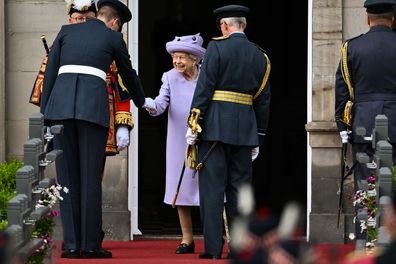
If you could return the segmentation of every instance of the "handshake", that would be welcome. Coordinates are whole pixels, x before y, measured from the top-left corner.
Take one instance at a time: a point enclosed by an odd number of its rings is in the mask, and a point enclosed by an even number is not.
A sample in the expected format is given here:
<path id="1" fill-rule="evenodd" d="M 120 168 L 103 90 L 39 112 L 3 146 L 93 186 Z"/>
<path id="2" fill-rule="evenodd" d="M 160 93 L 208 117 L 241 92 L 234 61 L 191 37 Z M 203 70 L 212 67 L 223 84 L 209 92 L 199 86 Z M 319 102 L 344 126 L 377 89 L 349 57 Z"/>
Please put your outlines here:
<path id="1" fill-rule="evenodd" d="M 156 105 L 155 101 L 151 98 L 150 97 L 146 97 L 144 105 L 142 107 L 146 109 L 149 113 L 150 114 L 155 114 L 157 112 Z"/>

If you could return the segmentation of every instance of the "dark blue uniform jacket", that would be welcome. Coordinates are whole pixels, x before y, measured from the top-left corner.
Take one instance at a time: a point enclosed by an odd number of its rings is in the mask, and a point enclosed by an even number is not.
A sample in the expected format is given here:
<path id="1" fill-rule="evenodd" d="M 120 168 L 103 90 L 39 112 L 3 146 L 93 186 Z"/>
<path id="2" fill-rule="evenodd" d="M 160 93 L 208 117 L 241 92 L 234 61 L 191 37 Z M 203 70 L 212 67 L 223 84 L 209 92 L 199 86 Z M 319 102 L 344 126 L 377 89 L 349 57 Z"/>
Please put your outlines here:
<path id="1" fill-rule="evenodd" d="M 95 67 L 105 72 L 107 72 L 112 61 L 115 60 L 119 73 L 133 100 L 137 108 L 144 104 L 145 97 L 141 83 L 135 71 L 132 67 L 129 54 L 121 33 L 109 30 L 101 20 L 93 19 L 83 23 L 62 26 L 53 44 L 50 52 L 45 74 L 40 110 L 44 115 L 46 120 L 54 120 L 77 119 L 91 122 L 107 127 L 109 126 L 109 104 L 105 81 L 97 76 L 87 74 L 65 73 L 58 75 L 59 68 L 64 65 L 79 65 Z"/>
<path id="2" fill-rule="evenodd" d="M 228 144 L 243 146 L 257 146 L 262 143 L 268 124 L 270 97 L 270 85 L 268 81 L 264 89 L 261 93 L 253 102 L 253 106 L 229 102 L 219 101 L 212 101 L 213 94 L 215 90 L 222 90 L 255 95 L 262 83 L 267 67 L 267 61 L 262 50 L 257 47 L 254 43 L 250 42 L 244 34 L 240 33 L 233 33 L 226 39 L 218 40 L 214 40 L 209 43 L 206 51 L 191 108 L 196 108 L 200 110 L 202 119 L 200 124 L 203 130 L 199 135 L 201 140 L 212 141 L 219 141 Z M 259 134 L 262 135 L 259 141 Z"/>
<path id="3" fill-rule="evenodd" d="M 351 76 L 355 99 L 353 109 L 353 116 L 352 131 L 355 132 L 356 127 L 365 127 L 368 135 L 370 135 L 373 129 L 376 115 L 383 114 L 387 116 L 389 121 L 389 136 L 392 143 L 396 143 L 396 34 L 389 28 L 381 26 L 374 26 L 366 33 L 349 41 L 347 57 L 348 59 L 348 68 Z M 335 118 L 339 131 L 346 130 L 345 124 L 340 120 L 346 103 L 349 98 L 349 94 L 348 89 L 343 79 L 339 66 L 337 70 L 335 88 L 336 95 L 335 106 Z M 354 136 L 353 139 L 355 143 L 364 143 L 362 137 Z"/>

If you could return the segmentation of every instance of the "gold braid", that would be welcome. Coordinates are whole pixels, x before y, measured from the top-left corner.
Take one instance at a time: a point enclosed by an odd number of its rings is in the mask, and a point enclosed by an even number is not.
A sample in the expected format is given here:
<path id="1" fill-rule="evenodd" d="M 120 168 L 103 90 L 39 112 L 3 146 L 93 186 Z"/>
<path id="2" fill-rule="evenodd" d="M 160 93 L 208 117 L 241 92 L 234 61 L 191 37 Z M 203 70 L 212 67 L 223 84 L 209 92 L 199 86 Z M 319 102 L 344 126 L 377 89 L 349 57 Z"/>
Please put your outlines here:
<path id="1" fill-rule="evenodd" d="M 195 145 L 196 144 L 192 145 L 188 145 L 186 152 L 185 163 L 185 167 L 189 166 L 191 169 L 195 169 L 197 164 L 197 149 Z M 188 119 L 188 125 L 191 129 L 193 134 L 198 133 L 200 133 L 202 130 L 198 123 L 198 122 L 200 115 L 200 110 L 196 108 L 193 108 L 190 115 Z"/>
<path id="2" fill-rule="evenodd" d="M 348 41 L 345 41 L 341 49 L 341 72 L 344 80 L 348 88 L 349 94 L 350 99 L 347 101 L 341 119 L 344 123 L 350 127 L 352 124 L 352 110 L 354 98 L 354 93 L 350 75 L 347 62 Z"/>

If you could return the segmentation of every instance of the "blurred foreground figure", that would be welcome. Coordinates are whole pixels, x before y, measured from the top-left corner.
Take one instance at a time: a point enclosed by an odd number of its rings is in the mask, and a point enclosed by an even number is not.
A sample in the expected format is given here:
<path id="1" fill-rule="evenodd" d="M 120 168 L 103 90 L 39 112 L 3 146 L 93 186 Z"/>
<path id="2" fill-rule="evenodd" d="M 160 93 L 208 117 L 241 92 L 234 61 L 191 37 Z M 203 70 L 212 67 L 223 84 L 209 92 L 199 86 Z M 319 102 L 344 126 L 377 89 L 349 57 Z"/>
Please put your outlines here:
<path id="1" fill-rule="evenodd" d="M 252 213 L 252 210 L 241 210 L 241 208 L 253 208 L 253 205 L 247 205 L 239 206 L 240 215 L 235 220 L 232 226 L 231 235 L 231 263 L 236 264 L 253 264 L 259 263 L 280 264 L 309 263 L 318 263 L 318 257 L 308 243 L 298 236 L 298 231 L 299 215 L 301 215 L 301 209 L 296 203 L 290 202 L 285 208 L 280 218 L 270 214 L 267 208 L 259 208 L 256 213 Z M 253 202 L 251 188 L 248 184 L 240 188 L 240 201 L 244 201 L 249 200 Z"/>

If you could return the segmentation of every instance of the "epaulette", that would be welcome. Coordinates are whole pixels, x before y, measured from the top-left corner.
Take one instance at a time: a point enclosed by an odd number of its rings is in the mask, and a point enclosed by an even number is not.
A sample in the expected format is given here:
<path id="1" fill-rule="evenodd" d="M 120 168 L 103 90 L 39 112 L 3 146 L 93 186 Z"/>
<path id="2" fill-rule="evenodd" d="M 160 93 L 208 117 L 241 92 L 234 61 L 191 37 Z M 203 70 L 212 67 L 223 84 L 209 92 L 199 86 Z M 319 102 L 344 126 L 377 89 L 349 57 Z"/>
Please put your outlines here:
<path id="1" fill-rule="evenodd" d="M 228 36 L 219 36 L 221 37 L 216 37 L 212 38 L 212 39 L 217 41 L 227 39 L 230 37 Z"/>

